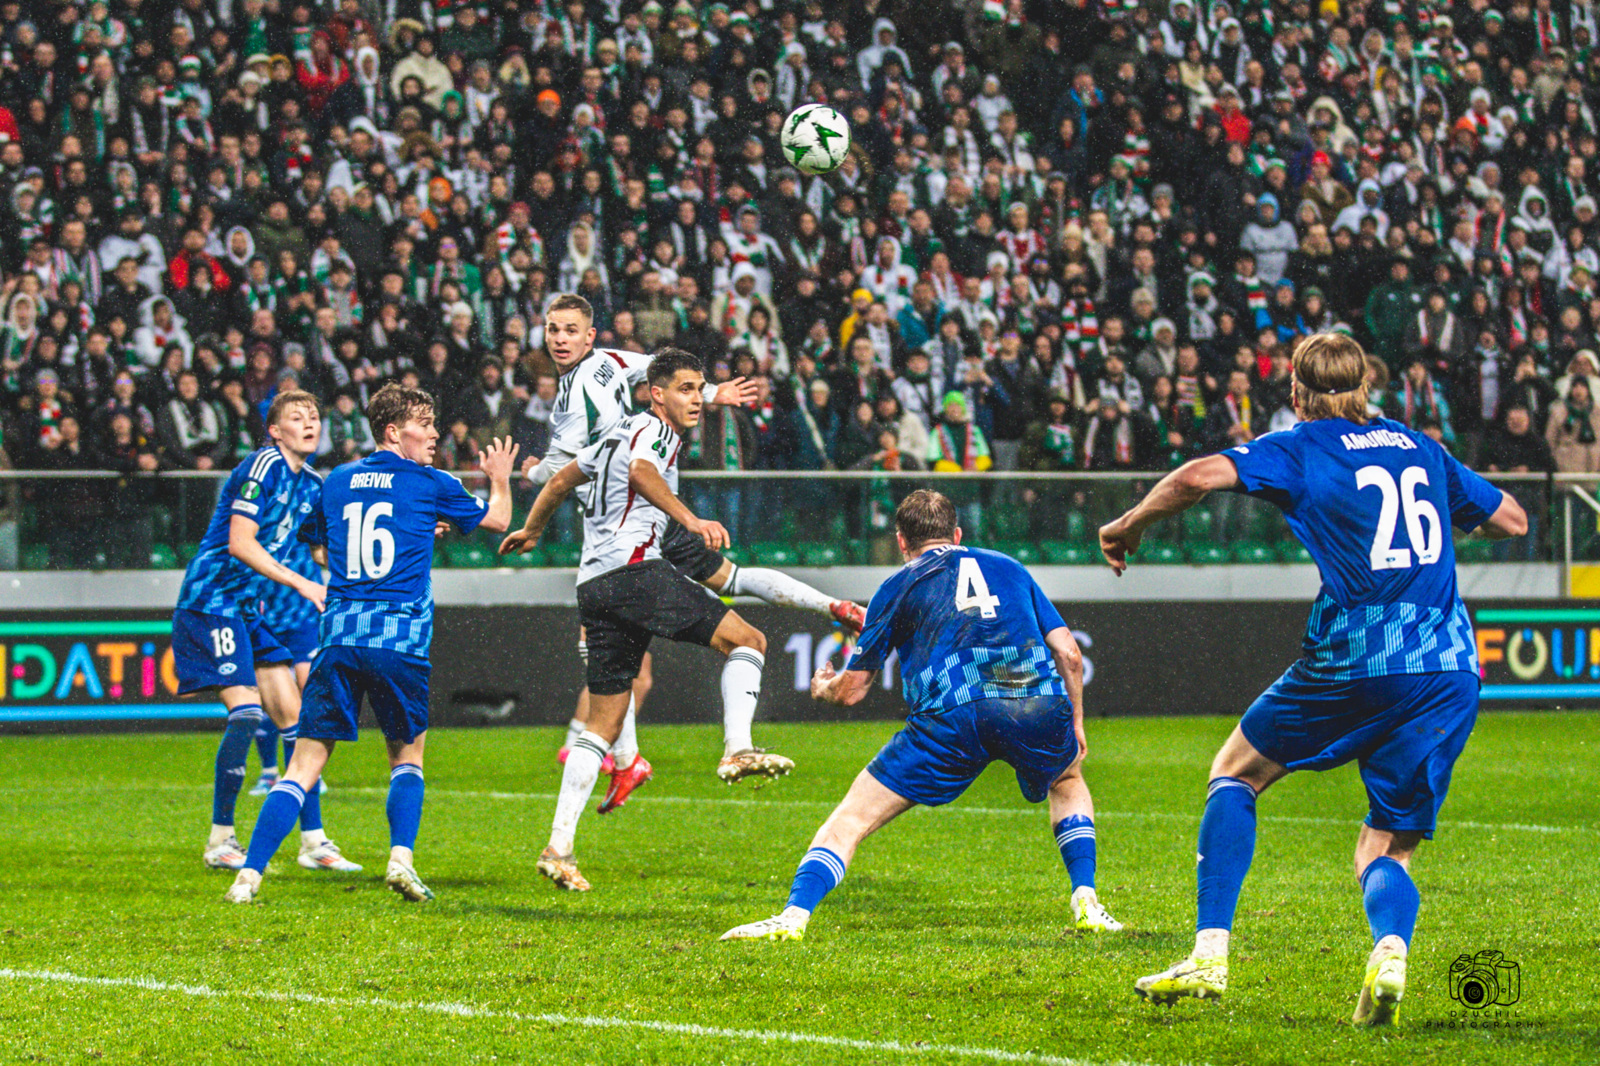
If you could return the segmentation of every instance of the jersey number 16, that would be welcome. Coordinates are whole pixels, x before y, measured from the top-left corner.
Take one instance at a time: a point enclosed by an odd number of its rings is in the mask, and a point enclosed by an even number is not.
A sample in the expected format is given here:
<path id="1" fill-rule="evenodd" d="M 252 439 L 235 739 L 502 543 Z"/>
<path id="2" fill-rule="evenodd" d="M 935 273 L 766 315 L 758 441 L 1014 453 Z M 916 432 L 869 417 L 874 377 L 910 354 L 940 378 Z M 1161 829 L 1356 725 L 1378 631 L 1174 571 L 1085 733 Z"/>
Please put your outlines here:
<path id="1" fill-rule="evenodd" d="M 346 579 L 351 580 L 379 580 L 389 573 L 395 563 L 395 544 L 393 535 L 378 525 L 379 518 L 393 515 L 393 503 L 377 502 L 366 507 L 363 514 L 363 504 L 357 500 L 343 507 L 342 515 L 347 525 L 346 546 Z"/>
<path id="2" fill-rule="evenodd" d="M 1427 473 L 1421 466 L 1409 466 L 1401 472 L 1398 488 L 1392 474 L 1381 466 L 1371 465 L 1356 471 L 1357 489 L 1377 488 L 1381 495 L 1380 511 L 1374 539 L 1370 551 L 1371 568 L 1375 571 L 1410 568 L 1415 551 L 1417 566 L 1435 563 L 1442 555 L 1443 523 L 1437 510 L 1429 500 L 1416 498 L 1417 487 L 1429 485 Z M 1412 549 L 1392 547 L 1398 518 L 1402 510 Z"/>

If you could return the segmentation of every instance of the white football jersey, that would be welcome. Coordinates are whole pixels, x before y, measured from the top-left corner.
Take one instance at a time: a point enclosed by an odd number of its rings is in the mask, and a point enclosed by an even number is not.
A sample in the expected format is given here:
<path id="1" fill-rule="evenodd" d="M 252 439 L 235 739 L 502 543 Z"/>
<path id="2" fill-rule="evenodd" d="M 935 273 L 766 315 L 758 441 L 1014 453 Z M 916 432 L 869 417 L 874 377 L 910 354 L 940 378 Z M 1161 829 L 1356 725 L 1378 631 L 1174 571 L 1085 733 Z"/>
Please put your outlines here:
<path id="1" fill-rule="evenodd" d="M 577 458 L 580 470 L 591 479 L 591 501 L 585 516 L 583 551 L 577 575 L 577 585 L 624 566 L 661 557 L 661 542 L 669 520 L 665 513 L 634 492 L 630 485 L 630 467 L 635 460 L 645 460 L 658 468 L 674 494 L 679 490 L 677 460 L 681 443 L 678 434 L 653 412 L 647 412 L 629 417 L 602 440 L 582 450 Z"/>
<path id="2" fill-rule="evenodd" d="M 603 440 L 633 412 L 632 394 L 635 387 L 646 378 L 653 355 L 597 348 L 560 378 L 557 395 L 550 417 L 551 439 L 543 460 L 528 474 L 531 481 L 541 485 L 572 461 L 582 450 Z M 705 403 L 714 403 L 717 386 L 708 382 L 703 392 Z"/>

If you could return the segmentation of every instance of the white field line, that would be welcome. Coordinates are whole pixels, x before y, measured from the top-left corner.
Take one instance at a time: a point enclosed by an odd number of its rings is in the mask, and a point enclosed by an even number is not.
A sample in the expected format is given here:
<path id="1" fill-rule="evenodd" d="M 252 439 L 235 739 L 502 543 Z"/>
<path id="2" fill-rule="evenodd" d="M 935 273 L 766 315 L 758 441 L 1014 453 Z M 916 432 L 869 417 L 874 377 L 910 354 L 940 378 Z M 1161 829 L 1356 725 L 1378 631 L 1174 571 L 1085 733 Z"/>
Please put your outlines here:
<path id="1" fill-rule="evenodd" d="M 60 971 L 0 969 L 0 979 L 32 984 L 59 984 L 172 993 L 202 999 L 238 999 L 304 1004 L 324 1007 L 386 1010 L 410 1014 L 424 1013 L 469 1019 L 509 1020 L 561 1027 L 630 1030 L 767 1045 L 806 1045 L 902 1055 L 942 1055 L 991 1061 L 1038 1064 L 1042 1066 L 1153 1066 L 1129 1061 L 1101 1062 L 1031 1052 L 935 1043 L 861 1040 L 820 1034 L 774 1030 L 736 1029 L 692 1024 L 598 1016 L 519 1012 L 448 1002 L 417 1002 L 365 997 L 339 997 L 300 993 L 244 989 L 228 990 L 142 978 L 109 978 L 84 976 Z"/>
<path id="2" fill-rule="evenodd" d="M 785 806 L 833 810 L 838 801 L 752 799 L 729 797 L 688 797 L 645 794 L 630 799 L 631 803 L 773 808 Z M 1524 832 L 1540 834 L 1600 834 L 1600 826 L 1571 825 L 1559 826 L 1525 823 L 1440 820 L 1439 829 Z M 448 789 L 432 787 L 427 790 L 428 798 L 467 800 L 520 801 L 554 801 L 559 795 L 553 792 L 536 792 Z M 160 783 L 156 784 L 94 786 L 43 786 L 31 788 L 0 788 L 0 795 L 26 793 L 116 791 L 125 790 L 194 791 L 210 789 L 211 785 Z M 1097 809 L 1095 819 L 1198 823 L 1201 813 L 1116 811 Z M 1349 818 L 1278 815 L 1257 815 L 1258 822 L 1353 827 L 1360 819 L 1354 812 Z M 998 808 L 955 805 L 943 809 L 955 814 L 983 816 L 1016 816 L 1038 818 L 1042 808 Z M 333 790 L 343 794 L 387 795 L 387 787 L 339 786 Z"/>

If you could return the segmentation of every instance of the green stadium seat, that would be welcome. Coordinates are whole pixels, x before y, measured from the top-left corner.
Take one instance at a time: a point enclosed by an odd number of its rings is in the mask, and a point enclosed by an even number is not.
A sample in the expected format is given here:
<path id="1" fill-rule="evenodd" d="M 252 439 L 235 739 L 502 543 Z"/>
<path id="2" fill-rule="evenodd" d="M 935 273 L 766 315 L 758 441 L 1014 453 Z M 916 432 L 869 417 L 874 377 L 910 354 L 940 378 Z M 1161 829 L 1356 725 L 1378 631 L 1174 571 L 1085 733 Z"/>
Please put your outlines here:
<path id="1" fill-rule="evenodd" d="M 748 566 L 753 562 L 753 556 L 748 548 L 740 546 L 731 546 L 722 552 L 725 558 L 739 566 Z"/>
<path id="2" fill-rule="evenodd" d="M 832 567 L 844 564 L 844 554 L 836 546 L 829 544 L 802 544 L 799 548 L 799 556 L 803 565 L 809 567 Z"/>
<path id="3" fill-rule="evenodd" d="M 1492 557 L 1492 543 L 1482 539 L 1469 537 L 1455 541 L 1455 551 L 1458 562 L 1463 563 L 1481 563 L 1490 561 Z"/>
<path id="4" fill-rule="evenodd" d="M 581 555 L 581 545 L 564 544 L 553 544 L 546 546 L 544 565 L 548 567 L 565 568 L 577 568 Z"/>
<path id="5" fill-rule="evenodd" d="M 1199 506 L 1183 513 L 1182 526 L 1185 540 L 1192 542 L 1207 541 L 1212 539 L 1215 526 L 1215 515 L 1208 509 Z"/>
<path id="6" fill-rule="evenodd" d="M 1003 542 L 997 545 L 997 550 L 1015 559 L 1025 566 L 1038 565 L 1043 562 L 1043 556 L 1039 548 L 1030 542 L 1014 540 Z"/>
<path id="7" fill-rule="evenodd" d="M 1230 554 L 1227 548 L 1217 544 L 1207 542 L 1189 545 L 1184 554 L 1190 563 L 1201 565 L 1216 565 L 1230 562 Z"/>
<path id="8" fill-rule="evenodd" d="M 1098 561 L 1094 550 L 1083 544 L 1055 541 L 1046 543 L 1042 546 L 1046 560 L 1053 565 L 1065 565 L 1074 566 L 1089 565 Z"/>
<path id="9" fill-rule="evenodd" d="M 151 547 L 148 564 L 150 569 L 163 570 L 178 569 L 180 564 L 176 555 L 173 550 L 167 543 L 157 542 Z"/>
<path id="10" fill-rule="evenodd" d="M 536 545 L 532 550 L 524 554 L 514 554 L 497 557 L 499 565 L 520 569 L 544 566 L 544 550 Z"/>
<path id="11" fill-rule="evenodd" d="M 1279 560 L 1278 554 L 1268 545 L 1258 541 L 1240 541 L 1231 546 L 1231 553 L 1234 561 L 1243 564 L 1276 564 Z"/>
<path id="12" fill-rule="evenodd" d="M 1065 539 L 1072 542 L 1083 543 L 1092 540 L 1091 532 L 1087 518 L 1083 512 L 1076 510 L 1067 512 L 1065 524 Z"/>
<path id="13" fill-rule="evenodd" d="M 23 570 L 34 571 L 48 569 L 50 564 L 50 551 L 48 543 L 36 542 L 23 545 L 21 550 L 19 562 Z"/>
<path id="14" fill-rule="evenodd" d="M 1294 539 L 1290 538 L 1279 543 L 1278 549 L 1280 560 L 1285 563 L 1297 564 L 1302 563 L 1309 563 L 1313 561 L 1310 554 L 1304 546 Z"/>
<path id="15" fill-rule="evenodd" d="M 1134 557 L 1136 561 L 1149 564 L 1164 565 L 1182 564 L 1186 560 L 1181 549 L 1175 545 L 1161 542 L 1151 543 L 1146 539 Z"/>
<path id="16" fill-rule="evenodd" d="M 185 566 L 198 554 L 199 546 L 198 542 L 181 542 L 178 547 L 177 552 L 180 563 Z"/>
<path id="17" fill-rule="evenodd" d="M 795 548 L 778 542 L 766 542 L 751 546 L 756 558 L 760 565 L 779 568 L 799 565 L 799 555 Z"/>
<path id="18" fill-rule="evenodd" d="M 91 569 L 97 571 L 103 571 L 110 568 L 110 561 L 108 553 L 104 549 L 100 549 L 95 551 L 91 564 Z"/>

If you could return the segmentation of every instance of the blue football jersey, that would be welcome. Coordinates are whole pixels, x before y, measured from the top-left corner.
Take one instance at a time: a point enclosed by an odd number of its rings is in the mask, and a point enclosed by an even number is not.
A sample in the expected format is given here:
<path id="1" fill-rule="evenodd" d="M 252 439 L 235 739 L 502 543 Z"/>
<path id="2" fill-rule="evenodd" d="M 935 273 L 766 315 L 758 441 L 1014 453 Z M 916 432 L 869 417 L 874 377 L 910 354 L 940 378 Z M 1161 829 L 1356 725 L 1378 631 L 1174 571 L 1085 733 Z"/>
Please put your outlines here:
<path id="1" fill-rule="evenodd" d="M 326 477 L 320 505 L 302 536 L 309 542 L 327 545 L 330 577 L 320 632 L 320 646 L 372 647 L 425 657 L 431 644 L 433 609 L 431 574 L 435 522 L 443 518 L 465 533 L 476 529 L 486 513 L 485 504 L 448 473 L 410 461 L 393 452 L 381 450 L 361 460 L 338 467 Z"/>
<path id="2" fill-rule="evenodd" d="M 307 465 L 294 473 L 275 444 L 248 455 L 231 473 L 222 488 L 215 511 L 196 554 L 187 567 L 176 607 L 217 615 L 236 616 L 241 609 L 259 603 L 269 586 L 279 586 L 232 556 L 228 549 L 230 521 L 235 514 L 257 522 L 257 540 L 275 559 L 284 564 L 304 549 L 297 543 L 296 531 L 316 511 L 322 488 L 321 476 Z"/>
<path id="3" fill-rule="evenodd" d="M 318 612 L 314 604 L 292 588 L 270 580 L 264 581 L 260 604 L 260 613 L 270 631 L 279 634 L 288 633 L 304 626 L 317 624 Z M 321 568 L 312 556 L 312 548 L 297 537 L 292 537 L 289 549 L 279 561 L 291 571 L 318 583 L 323 580 Z"/>
<path id="4" fill-rule="evenodd" d="M 1005 555 L 987 550 L 959 546 L 934 548 L 918 556 L 884 582 L 868 605 L 866 627 L 846 668 L 852 670 L 880 670 L 892 653 L 898 653 L 904 699 L 914 714 L 936 712 L 984 699 L 1066 695 L 1066 688 L 1043 637 L 1064 624 L 1058 612 L 1023 566 Z"/>
<path id="5" fill-rule="evenodd" d="M 1312 608 L 1303 644 L 1305 662 L 1320 678 L 1339 680 L 1446 671 L 1478 671 L 1476 647 L 1469 617 L 1458 594 L 1451 525 L 1470 532 L 1492 516 L 1501 503 L 1501 491 L 1454 459 L 1437 443 L 1397 422 L 1381 419 L 1362 425 L 1341 418 L 1301 423 L 1223 452 L 1236 466 L 1242 491 L 1278 506 L 1319 568 L 1323 586 Z"/>

